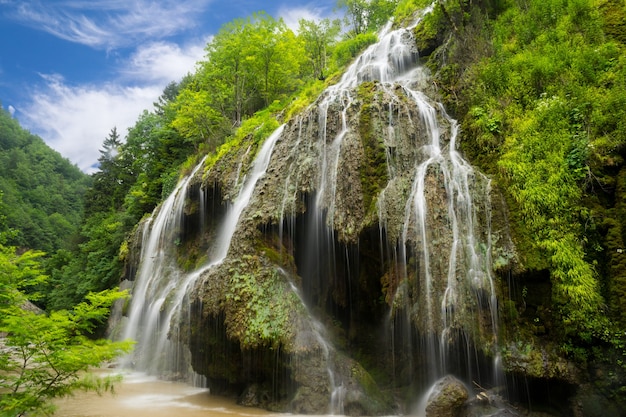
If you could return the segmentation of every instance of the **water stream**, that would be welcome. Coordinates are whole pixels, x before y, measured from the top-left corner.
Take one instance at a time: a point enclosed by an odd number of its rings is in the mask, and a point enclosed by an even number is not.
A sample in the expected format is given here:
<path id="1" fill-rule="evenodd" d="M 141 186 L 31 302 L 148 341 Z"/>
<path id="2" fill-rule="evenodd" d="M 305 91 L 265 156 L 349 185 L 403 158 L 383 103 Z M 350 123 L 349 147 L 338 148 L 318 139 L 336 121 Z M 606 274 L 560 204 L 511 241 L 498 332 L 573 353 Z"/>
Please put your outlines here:
<path id="1" fill-rule="evenodd" d="M 319 133 L 319 177 L 312 214 L 305 221 L 303 234 L 307 237 L 303 253 L 308 254 L 302 263 L 304 296 L 310 304 L 325 296 L 323 286 L 352 273 L 339 271 L 352 265 L 346 250 L 345 260 L 337 246 L 337 223 L 345 225 L 347 220 L 338 218 L 346 196 L 338 191 L 340 172 L 350 162 L 344 147 L 347 135 L 356 134 L 354 121 L 349 121 L 349 113 L 358 103 L 358 86 L 371 81 L 390 98 L 385 143 L 388 182 L 377 197 L 381 257 L 397 265 L 398 277 L 389 318 L 392 331 L 392 351 L 424 363 L 418 377 L 426 387 L 449 372 L 459 372 L 464 379 L 470 379 L 479 367 L 471 357 L 477 356 L 475 345 L 489 346 L 497 358 L 497 311 L 496 292 L 491 269 L 490 180 L 476 170 L 458 153 L 459 128 L 457 122 L 448 115 L 442 105 L 425 93 L 430 83 L 426 69 L 420 66 L 412 30 L 420 22 L 418 18 L 412 26 L 392 30 L 391 22 L 379 33 L 379 41 L 366 49 L 346 71 L 338 83 L 328 88 L 316 103 Z M 404 206 L 402 226 L 396 243 L 384 241 L 391 215 L 398 200 L 398 183 L 411 184 Z M 408 118 L 415 131 L 409 164 L 394 152 L 400 118 Z M 292 197 L 287 191 L 298 187 L 290 183 L 291 174 L 285 184 L 285 199 Z M 352 281 L 347 278 L 348 293 Z M 500 366 L 494 359 L 492 367 Z M 421 13 L 431 13 L 431 7 Z M 282 213 L 281 219 L 290 215 Z"/>
<path id="2" fill-rule="evenodd" d="M 340 174 L 346 162 L 345 143 L 354 133 L 350 114 L 358 103 L 357 90 L 360 84 L 373 81 L 390 99 L 385 144 L 396 142 L 400 118 L 415 119 L 406 124 L 414 127 L 414 141 L 404 155 L 398 155 L 385 145 L 388 181 L 375 198 L 377 203 L 381 260 L 398 273 L 393 283 L 387 325 L 393 372 L 404 364 L 412 382 L 424 392 L 439 378 L 450 372 L 458 372 L 465 381 L 473 380 L 475 343 L 497 350 L 496 293 L 491 271 L 489 180 L 469 165 L 457 151 L 458 126 L 441 105 L 421 91 L 429 77 L 420 66 L 411 27 L 392 30 L 390 23 L 379 35 L 380 40 L 357 58 L 337 84 L 328 88 L 313 106 L 318 127 L 316 173 L 316 183 L 297 233 L 295 208 L 286 203 L 300 197 L 295 157 L 284 176 L 278 230 L 279 242 L 297 234 L 302 251 L 295 254 L 301 283 L 297 286 L 287 277 L 293 291 L 307 309 L 308 326 L 322 351 L 329 381 L 329 412 L 342 414 L 344 397 L 343 384 L 332 365 L 336 352 L 321 323 L 312 316 L 307 306 L 322 310 L 328 307 L 330 287 L 343 279 L 345 299 L 351 300 L 356 263 L 347 247 L 339 246 L 337 225 L 345 221 L 345 194 L 341 194 Z M 177 265 L 177 248 L 180 243 L 181 223 L 191 180 L 199 174 L 202 162 L 181 182 L 143 227 L 142 259 L 136 278 L 123 337 L 137 340 L 136 352 L 124 362 L 127 367 L 171 380 L 184 380 L 201 387 L 205 381 L 191 369 L 190 353 L 177 333 L 189 331 L 189 292 L 204 273 L 224 261 L 241 216 L 250 203 L 257 183 L 266 173 L 275 146 L 283 134 L 284 124 L 263 143 L 248 173 L 244 172 L 242 163 L 237 169 L 237 181 L 241 183 L 240 191 L 221 222 L 206 262 L 193 272 L 183 272 Z M 294 155 L 307 140 L 303 135 L 303 118 L 297 118 L 299 135 L 289 145 Z M 397 235 L 389 241 L 392 212 L 399 212 L 400 226 Z M 398 199 L 398 183 L 406 184 L 403 196 Z M 200 192 L 201 208 L 206 204 L 204 192 Z"/>
<path id="3" fill-rule="evenodd" d="M 179 341 L 178 333 L 189 322 L 188 299 L 189 291 L 198 278 L 207 270 L 221 263 L 227 254 L 241 214 L 248 204 L 257 182 L 265 173 L 275 144 L 280 137 L 284 126 L 281 126 L 266 140 L 256 156 L 249 173 L 243 180 L 239 194 L 229 209 L 222 223 L 219 234 L 206 263 L 195 271 L 186 273 L 177 265 L 176 254 L 184 208 L 190 182 L 204 164 L 204 158 L 188 176 L 184 178 L 156 212 L 144 225 L 141 261 L 134 285 L 127 323 L 122 334 L 124 339 L 131 339 L 137 342 L 133 353 L 124 359 L 123 366 L 139 370 L 168 379 L 184 379 L 195 385 L 204 386 L 204 380 L 191 369 L 188 348 Z"/>

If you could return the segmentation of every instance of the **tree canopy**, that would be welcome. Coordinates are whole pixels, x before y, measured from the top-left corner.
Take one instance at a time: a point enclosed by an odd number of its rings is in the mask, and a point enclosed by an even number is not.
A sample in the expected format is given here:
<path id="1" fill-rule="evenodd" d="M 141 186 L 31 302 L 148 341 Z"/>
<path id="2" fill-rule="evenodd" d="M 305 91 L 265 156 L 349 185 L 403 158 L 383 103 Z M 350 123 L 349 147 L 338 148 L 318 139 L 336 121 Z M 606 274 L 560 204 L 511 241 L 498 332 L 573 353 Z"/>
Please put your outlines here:
<path id="1" fill-rule="evenodd" d="M 42 139 L 23 129 L 15 119 L 4 109 L 0 109 L 0 190 L 4 195 L 7 223 L 16 231 L 9 243 L 16 246 L 52 252 L 60 248 L 70 249 L 82 217 L 84 194 L 90 183 L 89 177 L 55 151 L 48 147 Z"/>
<path id="2" fill-rule="evenodd" d="M 85 371 L 130 350 L 132 342 L 115 342 L 93 339 L 93 332 L 108 316 L 110 304 L 124 294 L 112 290 L 89 294 L 85 300 L 73 307 L 70 311 L 64 310 L 47 313 L 34 306 L 30 301 L 37 301 L 41 296 L 36 290 L 48 279 L 42 272 L 40 261 L 43 254 L 34 250 L 18 254 L 16 248 L 4 245 L 10 233 L 9 229 L 3 227 L 0 231 L 0 332 L 3 336 L 0 340 L 0 416 L 16 416 L 53 411 L 52 399 L 69 395 L 76 389 L 102 391 L 112 390 L 116 377 L 97 377 Z"/>

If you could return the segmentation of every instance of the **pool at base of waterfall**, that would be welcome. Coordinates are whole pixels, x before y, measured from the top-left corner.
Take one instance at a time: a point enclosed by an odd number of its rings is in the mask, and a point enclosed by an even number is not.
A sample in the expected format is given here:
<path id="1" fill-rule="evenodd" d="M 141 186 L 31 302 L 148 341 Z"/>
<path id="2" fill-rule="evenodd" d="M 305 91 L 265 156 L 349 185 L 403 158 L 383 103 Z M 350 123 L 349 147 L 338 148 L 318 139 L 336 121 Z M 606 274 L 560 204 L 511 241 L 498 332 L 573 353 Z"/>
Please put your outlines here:
<path id="1" fill-rule="evenodd" d="M 63 417 L 162 417 L 169 416 L 184 417 L 229 416 L 233 417 L 264 416 L 277 416 L 281 415 L 263 410 L 239 406 L 234 399 L 211 395 L 208 389 L 193 387 L 184 383 L 163 381 L 151 376 L 141 373 L 123 373 L 123 381 L 117 384 L 114 393 L 107 393 L 100 395 L 90 392 L 76 392 L 74 396 L 56 401 L 58 408 L 54 416 Z"/>

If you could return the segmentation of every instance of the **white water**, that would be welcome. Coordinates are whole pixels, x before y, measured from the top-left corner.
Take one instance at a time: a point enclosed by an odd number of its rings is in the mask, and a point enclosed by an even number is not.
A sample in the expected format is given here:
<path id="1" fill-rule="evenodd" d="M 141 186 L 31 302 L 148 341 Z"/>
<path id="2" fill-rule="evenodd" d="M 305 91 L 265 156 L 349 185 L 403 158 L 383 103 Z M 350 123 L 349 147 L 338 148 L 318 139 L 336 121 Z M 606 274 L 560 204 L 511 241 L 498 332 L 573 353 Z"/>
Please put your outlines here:
<path id="1" fill-rule="evenodd" d="M 336 201 L 337 179 L 337 172 L 340 167 L 341 154 L 343 140 L 348 132 L 347 113 L 355 101 L 356 87 L 363 82 L 370 81 L 377 81 L 390 84 L 415 66 L 417 54 L 402 38 L 406 38 L 411 28 L 389 31 L 393 22 L 389 22 L 379 35 L 380 41 L 368 47 L 348 68 L 338 83 L 327 88 L 318 102 L 320 142 L 322 147 L 320 177 L 317 193 L 316 207 L 319 211 L 326 210 L 326 217 L 329 227 L 333 227 Z M 340 116 L 341 128 L 332 139 L 328 137 L 328 110 L 331 105 L 339 105 L 341 111 Z M 424 13 L 429 13 L 431 9 L 426 9 Z"/>
<path id="2" fill-rule="evenodd" d="M 424 77 L 418 65 L 410 28 L 391 31 L 389 25 L 380 35 L 380 42 L 371 46 L 351 65 L 338 84 L 329 88 L 317 104 L 319 110 L 320 152 L 320 174 L 314 210 L 320 215 L 323 211 L 332 236 L 337 198 L 337 180 L 341 162 L 343 140 L 349 132 L 348 113 L 355 100 L 356 88 L 361 82 L 376 80 L 395 97 L 395 86 L 400 86 L 404 94 L 419 110 L 419 120 L 413 122 L 422 126 L 428 137 L 427 143 L 421 146 L 422 159 L 418 159 L 409 173 L 395 170 L 393 154 L 387 154 L 390 183 L 401 175 L 411 176 L 410 194 L 404 207 L 404 221 L 396 258 L 403 265 L 404 281 L 420 280 L 421 293 L 418 300 L 403 293 L 405 286 L 397 290 L 398 302 L 407 314 L 406 324 L 414 319 L 411 303 L 419 304 L 420 321 L 428 324 L 421 331 L 427 334 L 426 353 L 430 367 L 428 379 L 433 382 L 445 371 L 447 341 L 451 330 L 456 328 L 465 311 L 462 306 L 467 295 L 475 290 L 483 290 L 488 294 L 493 328 L 497 322 L 495 312 L 495 292 L 490 270 L 490 241 L 480 242 L 475 234 L 477 213 L 471 196 L 472 184 L 477 174 L 456 150 L 458 126 L 439 105 L 424 95 L 416 86 L 416 81 Z M 186 317 L 186 295 L 198 278 L 210 268 L 222 262 L 227 254 L 240 217 L 248 205 L 258 181 L 265 173 L 275 144 L 282 132 L 282 126 L 263 145 L 249 173 L 245 174 L 239 194 L 231 206 L 218 234 L 217 241 L 204 266 L 191 273 L 182 273 L 176 265 L 176 236 L 190 178 L 186 178 L 145 226 L 142 260 L 136 282 L 125 336 L 138 340 L 137 353 L 132 359 L 138 368 L 159 375 L 192 375 L 186 348 L 177 343 L 178 322 Z M 441 179 L 447 198 L 447 217 L 451 243 L 445 255 L 448 271 L 442 276 L 434 273 L 432 266 L 441 254 L 431 252 L 428 220 L 434 215 L 428 206 L 426 180 L 434 170 Z M 331 386 L 330 412 L 341 412 L 342 386 L 336 379 L 332 366 L 327 365 Z M 340 108 L 340 126 L 331 138 L 327 131 L 328 113 L 331 106 Z M 330 363 L 332 348 L 326 341 L 323 329 L 314 324 L 315 334 Z M 406 261 L 413 254 L 420 257 L 418 277 L 408 276 Z M 291 177 L 287 177 L 284 191 L 282 217 L 287 199 L 296 198 L 297 186 L 289 187 Z M 387 222 L 381 208 L 379 222 L 382 229 Z M 386 189 L 379 196 L 379 208 L 385 199 Z M 390 117 L 389 136 L 393 135 L 393 121 Z M 468 273 L 459 277 L 459 268 Z M 393 331 L 404 332 L 413 331 L 402 328 Z M 281 241 L 283 223 L 281 217 L 280 229 Z M 444 290 L 437 292 L 442 281 Z"/>
<path id="3" fill-rule="evenodd" d="M 144 225 L 141 260 L 134 284 L 128 318 L 123 334 L 123 339 L 132 339 L 137 342 L 133 354 L 126 358 L 124 365 L 169 379 L 184 379 L 196 385 L 203 385 L 204 381 L 191 369 L 188 349 L 179 341 L 179 334 L 189 316 L 187 295 L 197 279 L 209 269 L 221 263 L 226 256 L 240 217 L 250 200 L 256 184 L 266 171 L 275 144 L 281 136 L 284 126 L 281 126 L 266 140 L 256 156 L 249 173 L 244 179 L 240 192 L 225 216 L 216 242 L 208 256 L 209 261 L 194 272 L 186 273 L 179 268 L 176 261 L 176 249 L 189 183 L 204 164 L 204 159 L 189 175 L 179 182 L 176 188 Z"/>
<path id="4" fill-rule="evenodd" d="M 465 332 L 479 320 L 477 311 L 470 311 L 468 304 L 483 304 L 483 293 L 487 293 L 492 333 L 484 338 L 497 340 L 497 320 L 495 288 L 491 272 L 491 256 L 489 186 L 487 179 L 475 171 L 456 149 L 459 130 L 457 122 L 447 115 L 441 104 L 433 101 L 418 89 L 423 76 L 420 67 L 405 65 L 410 55 L 410 49 L 413 42 L 410 28 L 397 30 L 384 35 L 372 53 L 375 57 L 375 74 L 385 74 L 379 79 L 389 92 L 393 85 L 401 85 L 405 95 L 416 104 L 427 139 L 421 149 L 423 157 L 415 162 L 411 191 L 405 207 L 404 224 L 401 235 L 398 259 L 403 264 L 404 281 L 418 280 L 419 298 L 405 294 L 406 285 L 397 292 L 410 323 L 417 307 L 426 356 L 430 358 L 428 379 L 432 382 L 447 372 L 447 358 L 451 331 L 461 329 Z M 449 247 L 442 254 L 440 246 L 434 246 L 434 241 L 441 237 L 432 234 L 429 223 L 442 214 L 429 207 L 427 194 L 440 192 L 431 188 L 444 186 L 447 205 L 445 226 L 451 237 Z M 408 275 L 406 262 L 412 256 L 419 256 L 417 276 Z M 447 258 L 447 271 L 440 275 L 432 262 Z M 485 212 L 480 214 L 473 201 L 472 193 L 476 193 L 484 206 Z M 477 235 L 480 227 L 487 227 L 486 241 L 480 241 Z M 392 180 L 401 174 L 391 168 L 387 171 Z M 381 229 L 388 221 L 379 210 Z M 428 176 L 434 176 L 437 182 L 427 184 Z M 396 62 L 395 53 L 401 57 L 402 66 Z M 380 196 L 379 207 L 386 194 L 384 189 Z M 393 122 L 390 118 L 389 132 L 393 132 Z M 485 183 L 484 190 L 477 190 L 481 183 Z M 478 218 L 483 219 L 483 226 L 479 225 Z M 479 300 L 468 300 L 474 296 Z"/>
<path id="5" fill-rule="evenodd" d="M 402 272 L 405 285 L 399 286 L 394 304 L 406 315 L 403 327 L 394 331 L 408 333 L 417 331 L 406 323 L 416 323 L 422 344 L 420 353 L 428 358 L 427 383 L 431 383 L 448 372 L 448 349 L 456 331 L 461 330 L 466 341 L 478 337 L 491 342 L 495 354 L 497 341 L 497 321 L 495 289 L 491 269 L 490 209 L 488 180 L 472 168 L 456 149 L 459 132 L 458 123 L 446 113 L 443 106 L 425 95 L 420 89 L 429 78 L 419 65 L 412 30 L 419 23 L 420 18 L 411 27 L 391 30 L 391 23 L 379 34 L 379 42 L 367 48 L 345 72 L 339 83 L 328 88 L 317 103 L 321 146 L 320 175 L 315 205 L 319 224 L 325 212 L 330 248 L 334 243 L 334 223 L 338 204 L 337 185 L 338 172 L 341 168 L 342 143 L 349 132 L 348 112 L 356 100 L 356 87 L 363 82 L 376 81 L 392 99 L 389 110 L 389 124 L 384 141 L 393 143 L 395 134 L 393 106 L 401 107 L 405 98 L 411 101 L 418 110 L 420 120 L 408 120 L 426 140 L 415 145 L 420 150 L 410 173 L 396 169 L 394 158 L 387 146 L 388 187 L 403 178 L 410 177 L 411 188 L 404 210 L 404 219 L 397 250 L 392 255 Z M 383 234 L 388 222 L 384 210 L 387 189 L 383 189 L 378 198 L 381 252 L 386 245 L 383 241 Z M 429 194 L 445 193 L 445 213 L 435 212 L 438 207 L 429 207 Z M 332 105 L 340 110 L 340 126 L 336 126 L 334 136 L 330 137 L 329 109 Z M 481 324 L 477 306 L 487 305 L 490 324 Z M 470 334 L 475 328 L 489 328 L 492 334 Z M 410 258 L 417 258 L 413 272 L 407 263 Z M 442 239 L 435 235 L 441 230 L 449 237 Z M 474 193 L 481 203 L 480 209 L 474 204 Z M 439 231 L 432 231 L 433 222 L 439 225 Z M 433 242 L 448 239 L 450 243 Z M 410 296 L 408 286 L 415 289 Z M 403 91 L 401 99 L 397 87 Z M 430 13 L 431 7 L 422 13 Z M 407 351 L 415 348 L 407 345 Z M 468 359 L 473 353 L 466 352 Z"/>
<path id="6" fill-rule="evenodd" d="M 321 322 L 314 317 L 306 303 L 298 287 L 292 281 L 288 273 L 279 267 L 279 272 L 287 278 L 292 292 L 296 295 L 303 306 L 307 314 L 308 324 L 310 329 L 318 344 L 322 349 L 323 358 L 326 365 L 326 370 L 328 374 L 331 397 L 329 403 L 328 415 L 340 415 L 344 413 L 343 404 L 345 393 L 342 381 L 339 381 L 340 377 L 335 372 L 333 364 L 333 358 L 336 354 L 334 346 L 328 340 L 327 331 Z"/>

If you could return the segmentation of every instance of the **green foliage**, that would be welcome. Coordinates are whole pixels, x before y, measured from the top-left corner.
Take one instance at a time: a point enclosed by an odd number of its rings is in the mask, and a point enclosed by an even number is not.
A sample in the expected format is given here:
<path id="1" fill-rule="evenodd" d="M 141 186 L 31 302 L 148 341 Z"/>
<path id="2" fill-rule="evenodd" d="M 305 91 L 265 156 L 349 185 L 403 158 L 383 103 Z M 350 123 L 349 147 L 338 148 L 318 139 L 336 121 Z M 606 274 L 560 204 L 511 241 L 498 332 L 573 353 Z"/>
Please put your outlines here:
<path id="1" fill-rule="evenodd" d="M 551 271 L 553 286 L 553 301 L 562 317 L 565 333 L 580 336 L 603 324 L 590 319 L 598 314 L 603 302 L 596 272 L 588 262 L 583 224 L 588 223 L 589 210 L 580 205 L 590 170 L 590 156 L 593 151 L 594 129 L 593 107 L 601 108 L 604 100 L 597 100 L 599 81 L 616 57 L 614 46 L 600 43 L 602 39 L 598 17 L 590 3 L 582 1 L 531 2 L 530 8 L 525 13 L 513 6 L 495 24 L 496 55 L 478 67 L 484 90 L 494 98 L 489 98 L 490 110 L 475 108 L 471 113 L 473 130 L 483 132 L 478 137 L 481 147 L 498 145 L 501 140 L 502 127 L 506 126 L 506 139 L 500 147 L 499 171 L 515 203 L 515 215 L 526 232 L 517 236 L 532 242 L 529 246 L 537 248 L 530 263 L 538 266 L 545 262 Z M 502 102 L 508 103 L 502 113 Z"/>
<path id="2" fill-rule="evenodd" d="M 603 313 L 605 294 L 616 289 L 601 282 L 603 238 L 595 232 L 598 220 L 597 209 L 608 215 L 602 207 L 605 196 L 595 197 L 597 185 L 601 195 L 615 184 L 614 172 L 623 162 L 622 150 L 626 140 L 623 120 L 624 72 L 623 47 L 604 36 L 605 18 L 592 0 L 531 0 L 522 2 L 479 2 L 469 6 L 446 3 L 439 16 L 439 22 L 451 22 L 447 30 L 440 26 L 430 35 L 439 40 L 450 39 L 444 46 L 432 54 L 430 64 L 449 104 L 463 119 L 463 130 L 471 135 L 472 140 L 463 142 L 464 150 L 496 178 L 507 195 L 517 247 L 526 268 L 530 270 L 549 270 L 552 287 L 552 304 L 559 335 L 575 346 L 583 346 L 601 333 L 601 329 L 610 325 Z M 605 2 L 605 10 L 613 13 L 617 10 L 611 2 Z"/>
<path id="3" fill-rule="evenodd" d="M 368 46 L 377 42 L 378 39 L 375 33 L 361 33 L 353 37 L 343 41 L 336 46 L 333 52 L 333 59 L 338 67 L 343 67 L 351 62 L 353 58 L 354 58 Z"/>
<path id="4" fill-rule="evenodd" d="M 228 302 L 227 331 L 231 339 L 238 340 L 243 348 L 248 349 L 263 346 L 276 347 L 288 340 L 293 330 L 294 313 L 303 306 L 297 297 L 290 289 L 284 278 L 277 272 L 275 268 L 264 265 L 264 261 L 259 257 L 246 255 L 241 259 L 230 269 L 231 279 L 226 299 Z"/>
<path id="5" fill-rule="evenodd" d="M 107 318 L 111 303 L 125 294 L 112 290 L 89 295 L 85 301 L 77 305 L 70 311 L 58 311 L 47 314 L 32 307 L 28 300 L 37 297 L 33 294 L 27 295 L 26 291 L 45 281 L 46 277 L 41 274 L 39 263 L 40 253 L 30 251 L 18 256 L 14 248 L 0 247 L 0 285 L 2 289 L 0 297 L 0 332 L 5 334 L 0 352 L 0 414 L 10 416 L 51 412 L 55 409 L 50 399 L 67 396 L 77 389 L 101 392 L 112 390 L 116 377 L 97 378 L 85 371 L 130 350 L 132 343 L 95 340 L 89 338 L 95 328 Z"/>
<path id="6" fill-rule="evenodd" d="M 253 142 L 257 144 L 256 150 L 260 148 L 260 144 L 276 130 L 280 126 L 274 115 L 272 107 L 258 112 L 252 117 L 244 121 L 240 127 L 236 130 L 235 134 L 231 137 L 212 154 L 208 157 L 205 163 L 205 171 L 210 170 L 216 162 L 232 151 L 240 149 L 246 138 L 251 138 Z"/>
<path id="7" fill-rule="evenodd" d="M 348 33 L 348 37 L 356 36 L 368 32 L 375 32 L 386 23 L 392 15 L 398 2 L 397 0 L 338 0 L 337 3 L 338 8 L 345 9 L 345 21 L 351 29 Z"/>
<path id="8" fill-rule="evenodd" d="M 283 98 L 295 91 L 300 85 L 301 68 L 306 58 L 302 40 L 289 29 L 282 20 L 276 20 L 263 13 L 257 13 L 252 18 L 235 20 L 223 26 L 206 48 L 207 53 L 206 60 L 200 63 L 197 75 L 198 88 L 207 93 L 209 107 L 231 121 L 236 126 L 240 125 L 244 118 L 275 101 Z"/>
<path id="9" fill-rule="evenodd" d="M 0 109 L 0 190 L 4 195 L 6 221 L 9 226 L 15 230 L 15 234 L 9 238 L 9 244 L 22 247 L 53 252 L 60 248 L 70 249 L 73 242 L 73 236 L 77 231 L 83 211 L 83 199 L 86 189 L 90 182 L 89 178 L 67 160 L 47 146 L 42 139 L 27 132 L 4 109 Z"/>
<path id="10" fill-rule="evenodd" d="M 416 12 L 425 8 L 433 2 L 430 0 L 399 0 L 397 5 L 393 14 L 396 21 L 402 23 L 407 21 L 411 19 Z"/>
<path id="11" fill-rule="evenodd" d="M 341 28 L 341 24 L 339 20 L 324 19 L 318 22 L 301 19 L 299 23 L 298 37 L 302 40 L 304 48 L 308 55 L 309 64 L 304 67 L 310 69 L 312 78 L 318 80 L 322 80 L 326 78 L 328 67 L 328 63 L 332 49 L 338 38 Z"/>
<path id="12" fill-rule="evenodd" d="M 229 128 L 227 119 L 221 114 L 210 106 L 210 96 L 208 91 L 194 91 L 190 89 L 183 89 L 173 104 L 176 114 L 171 123 L 172 127 L 178 131 L 185 139 L 194 145 L 195 150 L 197 151 L 201 143 L 206 142 L 214 149 L 218 140 L 223 137 L 224 132 L 228 132 Z"/>
<path id="13" fill-rule="evenodd" d="M 320 80 L 316 80 L 311 82 L 297 93 L 293 100 L 288 104 L 285 110 L 285 121 L 289 120 L 295 115 L 302 111 L 314 102 L 319 96 L 326 86 L 326 83 Z"/>

